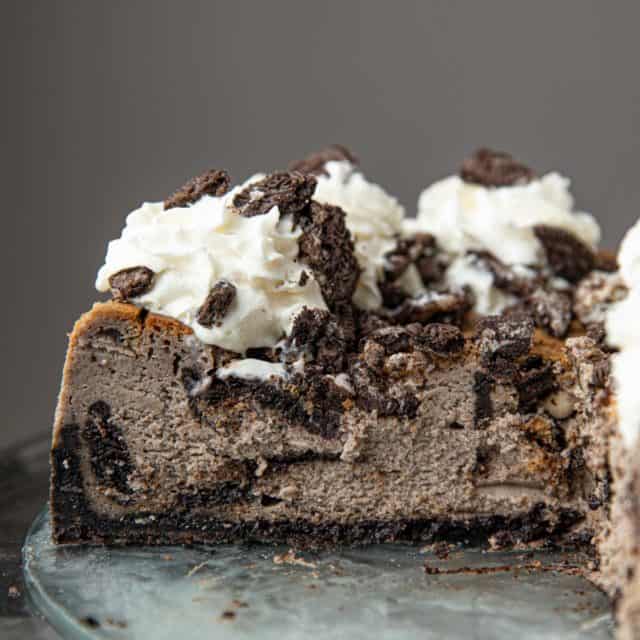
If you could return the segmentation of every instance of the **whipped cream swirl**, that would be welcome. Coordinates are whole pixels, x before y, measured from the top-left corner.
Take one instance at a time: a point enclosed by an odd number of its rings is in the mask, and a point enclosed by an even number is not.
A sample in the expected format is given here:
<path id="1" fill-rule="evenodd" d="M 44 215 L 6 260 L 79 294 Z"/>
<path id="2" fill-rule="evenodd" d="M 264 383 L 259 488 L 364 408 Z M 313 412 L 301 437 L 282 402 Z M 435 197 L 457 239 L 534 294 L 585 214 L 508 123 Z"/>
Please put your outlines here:
<path id="1" fill-rule="evenodd" d="M 440 247 L 449 254 L 451 261 L 446 277 L 450 285 L 456 287 L 468 284 L 476 295 L 476 310 L 481 313 L 498 313 L 515 300 L 512 296 L 496 291 L 485 269 L 466 254 L 470 251 L 488 251 L 507 265 L 520 269 L 520 276 L 526 276 L 526 268 L 545 265 L 544 251 L 534 232 L 534 226 L 545 225 L 560 228 L 570 232 L 592 248 L 597 245 L 600 235 L 599 227 L 592 215 L 574 210 L 568 179 L 556 173 L 549 173 L 526 184 L 497 187 L 489 187 L 465 182 L 459 176 L 452 176 L 437 182 L 423 191 L 419 198 L 417 219 L 407 219 L 404 224 L 405 233 L 426 232 L 435 236 Z"/>
<path id="2" fill-rule="evenodd" d="M 640 373 L 640 295 L 640 220 L 627 233 L 622 243 L 618 257 L 622 279 L 629 290 L 628 296 L 611 307 L 606 317 L 606 325 L 607 341 L 620 351 L 612 356 L 612 374 L 617 393 L 617 408 L 620 431 L 626 446 L 630 448 L 636 443 L 640 432 L 640 395 L 637 388 L 637 381 Z"/>
<path id="3" fill-rule="evenodd" d="M 289 333 L 296 315 L 304 307 L 327 309 L 320 288 L 311 271 L 298 261 L 298 241 L 301 231 L 294 228 L 290 217 L 281 217 L 277 206 L 264 215 L 243 217 L 234 210 L 231 203 L 238 192 L 263 176 L 257 176 L 221 197 L 205 196 L 190 206 L 165 210 L 162 203 L 145 203 L 138 209 L 129 214 L 120 238 L 109 243 L 106 259 L 97 276 L 96 287 L 100 292 L 110 290 L 109 278 L 120 270 L 141 266 L 151 269 L 155 274 L 153 288 L 131 301 L 151 311 L 175 318 L 191 328 L 201 341 L 240 353 L 254 347 L 272 347 L 285 335 Z M 197 313 L 213 286 L 221 280 L 226 280 L 236 287 L 236 296 L 222 322 L 209 328 L 197 322 Z M 300 278 L 304 270 L 308 278 Z"/>

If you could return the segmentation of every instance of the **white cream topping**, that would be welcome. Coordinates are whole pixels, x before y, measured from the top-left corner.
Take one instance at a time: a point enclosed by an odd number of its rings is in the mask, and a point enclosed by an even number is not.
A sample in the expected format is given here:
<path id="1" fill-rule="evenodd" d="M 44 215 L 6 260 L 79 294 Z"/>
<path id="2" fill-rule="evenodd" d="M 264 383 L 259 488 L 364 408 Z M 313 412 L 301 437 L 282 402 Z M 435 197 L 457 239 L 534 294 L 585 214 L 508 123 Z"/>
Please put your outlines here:
<path id="1" fill-rule="evenodd" d="M 475 303 L 475 309 L 478 313 L 486 315 L 498 314 L 505 308 L 516 302 L 516 297 L 503 292 L 493 286 L 493 274 L 479 266 L 471 255 L 462 255 L 453 259 L 445 274 L 445 279 L 450 288 L 455 290 L 460 289 L 464 286 L 470 287 L 474 293 Z"/>
<path id="2" fill-rule="evenodd" d="M 630 448 L 636 443 L 640 432 L 640 395 L 637 388 L 637 382 L 640 375 L 640 294 L 640 220 L 627 233 L 622 243 L 618 257 L 622 278 L 629 291 L 626 298 L 612 306 L 606 317 L 606 330 L 608 343 L 621 350 L 612 357 L 612 374 L 617 393 L 617 405 L 619 428 L 626 446 Z"/>
<path id="3" fill-rule="evenodd" d="M 153 287 L 146 293 L 134 299 L 136 303 L 154 312 L 175 318 L 190 327 L 201 341 L 241 353 L 252 347 L 271 347 L 290 331 L 295 316 L 304 306 L 327 309 L 319 285 L 308 268 L 297 261 L 299 229 L 293 230 L 291 221 L 286 218 L 281 219 L 277 206 L 263 216 L 243 217 L 234 211 L 230 204 L 235 195 L 258 176 L 221 197 L 205 196 L 189 207 L 164 210 L 163 203 L 146 203 L 129 215 L 120 238 L 109 243 L 106 259 L 97 276 L 96 286 L 99 291 L 109 291 L 109 277 L 125 268 L 145 266 L 156 273 Z M 220 280 L 227 280 L 236 287 L 236 296 L 220 326 L 204 327 L 196 321 L 197 312 L 207 297 L 213 285 Z M 301 274 L 304 269 L 309 277 L 304 287 L 299 284 Z"/>
<path id="4" fill-rule="evenodd" d="M 592 215 L 573 210 L 573 199 L 569 191 L 569 180 L 556 173 L 550 173 L 527 184 L 493 188 L 467 183 L 457 176 L 452 176 L 437 182 L 423 191 L 419 198 L 417 219 L 404 221 L 405 233 L 426 232 L 435 236 L 439 246 L 449 253 L 453 261 L 446 278 L 459 286 L 466 284 L 472 288 L 477 300 L 476 310 L 482 313 L 498 313 L 511 302 L 510 296 L 495 291 L 483 265 L 458 259 L 469 251 L 486 250 L 508 265 L 522 267 L 544 264 L 543 249 L 533 230 L 536 225 L 547 225 L 568 230 L 592 248 L 597 245 L 600 235 L 599 227 Z"/>
<path id="5" fill-rule="evenodd" d="M 281 363 L 273 363 L 251 358 L 246 358 L 242 359 L 230 361 L 226 366 L 216 369 L 216 376 L 221 379 L 232 377 L 248 380 L 252 380 L 267 381 L 274 378 L 280 378 L 285 377 L 285 366 Z"/>
<path id="6" fill-rule="evenodd" d="M 316 201 L 341 207 L 345 212 L 347 225 L 354 239 L 356 257 L 362 270 L 353 301 L 361 308 L 366 309 L 379 308 L 382 304 L 382 297 L 376 283 L 381 279 L 385 263 L 385 256 L 395 248 L 397 237 L 401 234 L 405 211 L 398 201 L 379 186 L 366 180 L 363 174 L 352 164 L 346 161 L 331 161 L 325 164 L 325 169 L 329 175 L 317 175 L 317 186 L 313 197 Z"/>

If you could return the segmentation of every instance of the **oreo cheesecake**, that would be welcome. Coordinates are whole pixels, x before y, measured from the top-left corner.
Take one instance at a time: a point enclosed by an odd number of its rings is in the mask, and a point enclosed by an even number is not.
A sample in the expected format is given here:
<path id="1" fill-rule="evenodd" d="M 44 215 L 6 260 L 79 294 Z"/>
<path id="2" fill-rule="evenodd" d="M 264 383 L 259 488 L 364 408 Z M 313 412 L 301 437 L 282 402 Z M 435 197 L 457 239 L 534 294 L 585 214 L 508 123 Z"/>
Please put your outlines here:
<path id="1" fill-rule="evenodd" d="M 111 242 L 95 286 L 112 296 L 79 318 L 71 334 L 54 425 L 52 452 L 51 511 L 53 537 L 57 543 L 164 544 L 257 541 L 309 546 L 396 541 L 485 541 L 493 547 L 576 545 L 591 550 L 601 569 L 597 579 L 619 601 L 620 620 L 636 620 L 640 603 L 636 575 L 640 526 L 636 399 L 627 382 L 636 357 L 636 329 L 631 326 L 640 252 L 634 231 L 625 245 L 619 271 L 615 257 L 598 250 L 599 229 L 593 217 L 574 209 L 568 180 L 555 172 L 539 176 L 507 154 L 481 149 L 463 163 L 459 173 L 428 187 L 420 196 L 417 218 L 408 218 L 397 200 L 363 175 L 353 154 L 335 145 L 275 173 L 255 176 L 233 188 L 226 172 L 214 169 L 192 180 L 163 202 L 144 204 L 129 215 L 121 237 Z"/>

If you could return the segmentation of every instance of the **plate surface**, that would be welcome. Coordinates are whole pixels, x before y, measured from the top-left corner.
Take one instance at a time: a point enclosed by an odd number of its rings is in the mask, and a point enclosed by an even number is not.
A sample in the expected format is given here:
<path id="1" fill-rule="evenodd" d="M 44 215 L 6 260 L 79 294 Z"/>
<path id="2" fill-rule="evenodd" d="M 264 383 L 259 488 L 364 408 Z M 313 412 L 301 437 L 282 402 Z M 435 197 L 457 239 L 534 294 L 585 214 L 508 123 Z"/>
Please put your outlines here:
<path id="1" fill-rule="evenodd" d="M 24 546 L 25 578 L 33 603 L 65 638 L 244 639 L 403 639 L 412 638 L 433 639 L 474 638 L 479 640 L 586 639 L 611 639 L 613 628 L 608 599 L 584 578 L 552 568 L 580 557 L 537 552 L 533 557 L 515 553 L 486 553 L 476 550 L 453 551 L 445 560 L 412 546 L 382 545 L 313 554 L 298 554 L 279 547 L 231 545 L 193 548 L 171 547 L 137 548 L 57 547 L 51 543 L 47 510 L 36 518 Z M 483 572 L 454 573 L 462 567 L 485 568 Z M 518 570 L 504 566 L 523 565 Z"/>

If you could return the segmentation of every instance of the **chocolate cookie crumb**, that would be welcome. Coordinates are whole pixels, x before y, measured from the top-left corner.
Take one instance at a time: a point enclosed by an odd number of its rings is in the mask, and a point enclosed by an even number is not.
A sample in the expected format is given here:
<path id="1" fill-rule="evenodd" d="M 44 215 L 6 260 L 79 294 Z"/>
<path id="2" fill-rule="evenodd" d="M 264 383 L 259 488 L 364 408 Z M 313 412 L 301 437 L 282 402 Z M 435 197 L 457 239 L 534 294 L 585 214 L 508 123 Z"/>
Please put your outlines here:
<path id="1" fill-rule="evenodd" d="M 400 278 L 411 264 L 415 264 L 425 284 L 440 280 L 446 267 L 437 257 L 437 249 L 435 237 L 427 233 L 419 233 L 409 238 L 399 238 L 395 248 L 385 255 L 385 280 L 391 282 Z"/>
<path id="2" fill-rule="evenodd" d="M 552 291 L 539 288 L 530 295 L 526 302 L 527 306 L 530 310 L 537 326 L 546 330 L 554 337 L 564 337 L 568 331 L 572 318 L 572 302 L 570 296 L 566 293 L 558 291 Z"/>
<path id="3" fill-rule="evenodd" d="M 226 610 L 224 611 L 223 611 L 220 617 L 224 620 L 231 620 L 235 619 L 237 614 L 234 611 L 230 610 Z"/>
<path id="4" fill-rule="evenodd" d="M 236 287 L 231 283 L 225 280 L 221 280 L 215 283 L 204 302 L 197 311 L 197 320 L 200 325 L 209 328 L 215 325 L 219 325 L 227 313 L 236 296 Z"/>
<path id="5" fill-rule="evenodd" d="M 499 187 L 526 184 L 535 178 L 535 173 L 528 167 L 515 161 L 511 154 L 491 150 L 487 148 L 481 148 L 464 160 L 460 172 L 460 177 L 466 182 L 489 187 Z"/>
<path id="6" fill-rule="evenodd" d="M 391 326 L 376 330 L 368 336 L 368 341 L 372 341 L 380 345 L 384 348 L 385 355 L 392 355 L 396 353 L 406 352 L 411 349 L 410 336 L 409 332 L 404 328 L 395 326 Z"/>
<path id="7" fill-rule="evenodd" d="M 466 290 L 458 292 L 448 292 L 444 293 L 434 292 L 428 292 L 415 298 L 407 299 L 395 309 L 387 312 L 387 318 L 399 324 L 404 324 L 417 322 L 423 324 L 430 322 L 443 322 L 455 324 L 459 324 L 463 316 L 473 305 L 471 294 Z"/>
<path id="8" fill-rule="evenodd" d="M 522 297 L 530 293 L 535 283 L 526 278 L 520 277 L 514 272 L 512 268 L 505 264 L 489 251 L 475 251 L 470 253 L 483 267 L 493 275 L 494 283 L 494 287 L 518 297 Z"/>
<path id="9" fill-rule="evenodd" d="M 555 377 L 550 363 L 544 361 L 541 356 L 531 356 L 522 364 L 516 385 L 519 396 L 519 412 L 526 413 L 535 411 L 538 403 L 545 398 L 556 389 Z"/>
<path id="10" fill-rule="evenodd" d="M 458 327 L 450 324 L 436 323 L 432 323 L 423 327 L 421 333 L 413 338 L 413 343 L 417 350 L 429 350 L 442 355 L 455 354 L 460 353 L 464 347 L 464 336 Z"/>
<path id="11" fill-rule="evenodd" d="M 99 620 L 92 616 L 86 616 L 80 620 L 81 622 L 82 623 L 88 627 L 93 629 L 101 627 Z"/>
<path id="12" fill-rule="evenodd" d="M 316 179 L 312 176 L 296 172 L 277 172 L 269 175 L 263 179 L 248 186 L 234 197 L 233 204 L 239 214 L 245 217 L 251 217 L 268 213 L 274 206 L 278 207 L 281 216 L 297 213 L 308 206 L 316 187 Z"/>
<path id="13" fill-rule="evenodd" d="M 333 144 L 320 151 L 309 155 L 302 160 L 291 163 L 289 167 L 289 171 L 295 171 L 306 174 L 319 175 L 328 175 L 325 166 L 328 162 L 335 161 L 346 161 L 354 165 L 358 165 L 358 160 L 356 156 L 349 151 L 346 147 L 338 144 Z"/>
<path id="14" fill-rule="evenodd" d="M 109 283 L 112 295 L 116 300 L 128 300 L 142 295 L 152 288 L 155 274 L 151 269 L 143 266 L 138 266 L 121 270 L 109 277 Z"/>
<path id="15" fill-rule="evenodd" d="M 544 225 L 537 225 L 533 229 L 536 236 L 543 246 L 549 266 L 554 274 L 564 278 L 572 283 L 576 283 L 594 269 L 596 262 L 595 254 L 585 243 L 571 233 L 561 228 Z"/>
<path id="16" fill-rule="evenodd" d="M 198 201 L 202 196 L 207 195 L 220 197 L 229 191 L 230 181 L 229 175 L 223 170 L 213 170 L 213 169 L 191 179 L 172 195 L 164 201 L 164 210 L 177 207 L 185 207 Z"/>
<path id="17" fill-rule="evenodd" d="M 601 250 L 596 253 L 595 258 L 595 269 L 611 273 L 618 271 L 619 267 L 616 255 L 605 250 Z"/>
<path id="18" fill-rule="evenodd" d="M 296 215 L 296 220 L 304 232 L 299 239 L 299 260 L 311 269 L 327 304 L 332 311 L 336 311 L 337 307 L 350 304 L 357 285 L 360 271 L 354 252 L 354 245 L 347 227 L 345 213 L 338 207 L 312 202 L 310 206 Z"/>
<path id="19" fill-rule="evenodd" d="M 482 365 L 496 375 L 511 375 L 515 366 L 514 360 L 530 351 L 534 328 L 531 318 L 524 315 L 515 315 L 511 317 L 489 316 L 481 320 L 476 327 L 476 337 Z"/>
<path id="20" fill-rule="evenodd" d="M 339 373 L 344 369 L 346 349 L 344 332 L 332 314 L 325 310 L 317 309 L 312 309 L 305 307 L 296 316 L 290 334 L 287 339 L 286 357 L 288 361 L 293 362 L 304 352 L 307 372 L 326 373 Z"/>
<path id="21" fill-rule="evenodd" d="M 377 314 L 370 311 L 360 311 L 360 309 L 356 317 L 358 335 L 362 337 L 366 337 L 377 330 L 385 327 L 392 326 L 390 322 Z"/>
<path id="22" fill-rule="evenodd" d="M 593 340 L 595 344 L 601 346 L 605 343 L 606 333 L 605 327 L 603 322 L 594 322 L 586 326 L 586 335 Z"/>
<path id="23" fill-rule="evenodd" d="M 369 369 L 379 374 L 383 371 L 386 354 L 384 346 L 372 340 L 366 340 L 363 350 L 363 359 Z"/>
<path id="24" fill-rule="evenodd" d="M 473 390 L 475 394 L 474 424 L 477 428 L 481 427 L 484 421 L 493 415 L 493 406 L 491 398 L 492 378 L 480 371 L 474 372 Z"/>

